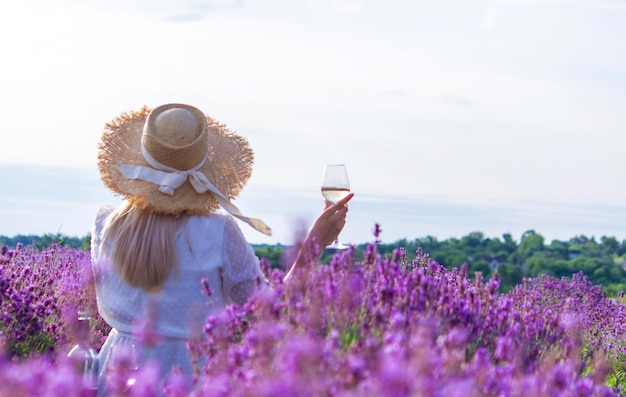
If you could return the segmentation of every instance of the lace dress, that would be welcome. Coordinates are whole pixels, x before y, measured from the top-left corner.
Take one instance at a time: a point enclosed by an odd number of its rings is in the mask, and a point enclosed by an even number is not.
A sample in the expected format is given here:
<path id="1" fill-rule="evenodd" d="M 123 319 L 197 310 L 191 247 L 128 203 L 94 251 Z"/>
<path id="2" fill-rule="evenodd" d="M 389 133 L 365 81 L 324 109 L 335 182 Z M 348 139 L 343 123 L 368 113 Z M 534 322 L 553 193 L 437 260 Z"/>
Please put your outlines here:
<path id="1" fill-rule="evenodd" d="M 260 279 L 263 286 L 267 285 L 252 247 L 248 244 L 235 221 L 232 217 L 220 214 L 187 217 L 176 234 L 179 270 L 172 273 L 159 293 L 148 293 L 125 284 L 112 266 L 110 242 L 102 246 L 102 230 L 105 219 L 115 208 L 104 207 L 98 212 L 92 236 L 91 253 L 98 308 L 100 315 L 112 329 L 99 353 L 99 383 L 101 391 L 104 385 L 104 376 L 111 349 L 115 345 L 139 344 L 133 335 L 141 321 L 145 321 L 149 310 L 154 314 L 154 331 L 158 334 L 159 344 L 154 348 L 142 351 L 140 361 L 151 360 L 158 362 L 162 376 L 166 376 L 173 368 L 179 368 L 188 375 L 192 372 L 191 358 L 186 344 L 189 339 L 199 337 L 204 320 L 208 315 L 222 309 L 230 303 L 242 303 L 256 290 Z M 204 293 L 201 281 L 205 277 L 212 291 L 210 298 Z"/>

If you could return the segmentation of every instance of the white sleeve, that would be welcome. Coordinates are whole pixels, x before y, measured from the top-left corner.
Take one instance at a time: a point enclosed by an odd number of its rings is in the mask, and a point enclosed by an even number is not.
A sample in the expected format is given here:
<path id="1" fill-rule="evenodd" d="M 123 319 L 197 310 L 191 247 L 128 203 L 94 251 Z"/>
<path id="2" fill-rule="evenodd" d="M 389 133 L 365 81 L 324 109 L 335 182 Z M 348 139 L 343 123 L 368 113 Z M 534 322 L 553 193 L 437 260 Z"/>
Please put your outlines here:
<path id="1" fill-rule="evenodd" d="M 92 261 L 94 261 L 99 257 L 100 253 L 101 246 L 102 240 L 102 233 L 105 221 L 109 215 L 113 212 L 115 208 L 107 205 L 102 207 L 98 210 L 92 230 L 90 245 L 91 249 L 91 253 Z"/>
<path id="2" fill-rule="evenodd" d="M 264 287 L 268 285 L 267 281 L 260 267 L 259 260 L 252 247 L 246 240 L 238 226 L 233 218 L 228 217 L 224 227 L 224 235 L 222 251 L 222 256 L 224 259 L 221 275 L 224 298 L 226 302 L 241 304 L 246 302 L 254 293 L 258 287 Z"/>

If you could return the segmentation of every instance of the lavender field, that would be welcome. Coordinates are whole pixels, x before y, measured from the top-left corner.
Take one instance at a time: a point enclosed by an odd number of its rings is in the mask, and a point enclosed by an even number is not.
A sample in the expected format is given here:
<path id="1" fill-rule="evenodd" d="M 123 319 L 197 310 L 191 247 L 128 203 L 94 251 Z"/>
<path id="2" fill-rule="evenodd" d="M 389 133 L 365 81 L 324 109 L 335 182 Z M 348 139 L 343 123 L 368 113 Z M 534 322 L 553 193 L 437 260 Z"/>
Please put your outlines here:
<path id="1" fill-rule="evenodd" d="M 260 292 L 243 306 L 232 306 L 218 315 L 205 320 L 203 341 L 188 344 L 195 356 L 207 359 L 190 383 L 177 374 L 160 380 L 156 366 L 143 366 L 132 389 L 114 391 L 113 395 L 144 396 L 551 396 L 626 396 L 622 385 L 626 380 L 626 312 L 624 306 L 605 297 L 600 286 L 592 285 L 583 274 L 561 279 L 548 276 L 528 279 L 504 295 L 499 293 L 497 276 L 485 281 L 480 275 L 468 275 L 466 268 L 447 270 L 420 251 L 410 263 L 400 247 L 390 257 L 380 257 L 374 244 L 369 244 L 358 262 L 352 250 L 334 256 L 329 265 L 318 265 L 314 260 L 285 284 L 281 269 L 269 269 L 269 261 L 261 261 L 274 289 Z M 109 329 L 97 315 L 91 277 L 89 252 L 55 245 L 39 250 L 29 246 L 19 246 L 14 250 L 3 248 L 0 255 L 0 396 L 39 396 L 62 397 L 83 396 L 82 379 L 65 357 L 73 342 L 77 309 L 92 312 L 91 344 L 98 349 Z M 146 323 L 137 330 L 148 345 L 159 342 Z"/>

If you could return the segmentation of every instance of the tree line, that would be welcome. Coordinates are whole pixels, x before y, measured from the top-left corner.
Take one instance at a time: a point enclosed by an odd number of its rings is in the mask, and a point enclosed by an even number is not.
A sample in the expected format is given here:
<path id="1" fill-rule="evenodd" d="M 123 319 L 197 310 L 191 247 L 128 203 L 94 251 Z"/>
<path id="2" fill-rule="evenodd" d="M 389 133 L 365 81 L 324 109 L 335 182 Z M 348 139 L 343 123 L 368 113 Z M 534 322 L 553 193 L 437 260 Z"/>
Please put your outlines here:
<path id="1" fill-rule="evenodd" d="M 522 282 L 524 277 L 536 277 L 542 274 L 547 274 L 558 277 L 568 277 L 581 271 L 596 285 L 602 285 L 609 296 L 615 296 L 620 292 L 626 290 L 626 240 L 619 241 L 616 237 L 603 236 L 599 239 L 582 235 L 573 237 L 567 240 L 553 240 L 547 243 L 542 235 L 531 229 L 523 233 L 519 241 L 515 240 L 509 232 L 499 237 L 487 237 L 480 231 L 471 232 L 463 237 L 440 240 L 432 236 L 423 237 L 412 240 L 403 239 L 392 243 L 377 243 L 377 253 L 386 258 L 399 253 L 406 256 L 408 262 L 413 260 L 419 248 L 434 260 L 447 268 L 459 268 L 464 264 L 468 265 L 469 275 L 473 277 L 479 271 L 485 280 L 497 275 L 501 282 L 501 291 L 505 292 Z M 90 236 L 74 237 L 58 234 L 45 234 L 41 236 L 34 235 L 0 236 L 0 246 L 14 248 L 17 244 L 30 245 L 41 248 L 56 244 L 87 250 L 90 248 Z M 273 267 L 286 267 L 288 260 L 283 259 L 289 247 L 281 245 L 252 244 L 257 256 L 269 260 Z M 335 252 L 327 250 L 322 254 L 321 263 L 328 263 Z M 357 259 L 362 259 L 363 252 L 367 244 L 360 244 L 355 251 Z"/>
<path id="2" fill-rule="evenodd" d="M 48 233 L 50 234 L 38 235 L 25 235 L 19 234 L 11 237 L 0 235 L 0 247 L 6 246 L 7 248 L 14 249 L 19 244 L 24 246 L 29 245 L 33 246 L 39 249 L 47 247 L 54 244 L 88 250 L 90 247 L 90 234 L 83 237 L 73 237 L 58 233 L 56 234 Z"/>
<path id="3" fill-rule="evenodd" d="M 441 241 L 431 236 L 416 239 L 411 241 L 401 240 L 391 244 L 379 244 L 378 252 L 388 255 L 401 246 L 409 255 L 420 248 L 434 260 L 447 268 L 459 268 L 463 263 L 467 264 L 470 275 L 480 271 L 485 279 L 497 274 L 501 282 L 501 291 L 505 292 L 522 282 L 524 277 L 536 277 L 542 274 L 547 274 L 558 277 L 568 277 L 581 271 L 586 275 L 593 284 L 602 285 L 607 295 L 614 296 L 626 289 L 626 272 L 624 268 L 626 260 L 626 240 L 619 241 L 614 237 L 603 236 L 598 240 L 594 237 L 588 237 L 584 235 L 575 236 L 567 240 L 553 240 L 547 243 L 542 235 L 533 230 L 529 230 L 523 233 L 518 243 L 508 232 L 497 238 L 486 237 L 482 232 L 472 232 L 460 238 L 452 238 Z"/>
<path id="4" fill-rule="evenodd" d="M 463 237 L 440 240 L 432 236 L 428 236 L 411 240 L 404 239 L 389 243 L 377 243 L 377 253 L 383 257 L 390 257 L 399 253 L 405 256 L 408 263 L 415 258 L 417 250 L 421 250 L 434 260 L 448 269 L 459 268 L 465 263 L 468 268 L 468 273 L 472 278 L 479 271 L 485 280 L 496 275 L 500 280 L 500 292 L 507 292 L 526 278 L 533 278 L 545 273 L 557 277 L 570 277 L 574 274 L 582 271 L 594 285 L 601 285 L 608 296 L 615 296 L 626 289 L 626 240 L 619 241 L 616 237 L 603 236 L 599 239 L 583 235 L 575 236 L 567 240 L 553 240 L 548 243 L 542 235 L 533 230 L 525 231 L 518 242 L 509 232 L 499 237 L 491 238 L 478 231 L 471 232 Z M 271 260 L 273 265 L 279 264 L 283 248 L 275 246 L 257 246 L 255 250 L 259 256 Z M 327 264 L 334 253 L 328 250 L 323 253 L 321 261 Z M 356 258 L 361 260 L 366 243 L 356 247 Z"/>

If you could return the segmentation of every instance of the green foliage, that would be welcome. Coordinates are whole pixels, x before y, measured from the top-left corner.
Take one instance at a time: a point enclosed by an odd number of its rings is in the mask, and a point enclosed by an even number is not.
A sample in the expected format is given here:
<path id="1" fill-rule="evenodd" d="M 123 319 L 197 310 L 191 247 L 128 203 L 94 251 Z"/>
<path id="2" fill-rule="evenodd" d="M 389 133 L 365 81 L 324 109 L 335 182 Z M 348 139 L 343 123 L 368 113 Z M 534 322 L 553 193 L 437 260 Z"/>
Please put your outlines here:
<path id="1" fill-rule="evenodd" d="M 378 244 L 378 253 L 384 257 L 392 255 L 394 250 L 401 248 L 406 252 L 408 263 L 412 261 L 418 249 L 429 254 L 432 259 L 449 269 L 467 265 L 470 277 L 480 272 L 485 279 L 498 275 L 501 283 L 501 292 L 506 292 L 521 282 L 524 277 L 535 277 L 546 274 L 558 277 L 569 277 L 581 270 L 595 285 L 602 285 L 605 292 L 610 296 L 616 296 L 620 292 L 626 290 L 626 272 L 622 264 L 626 262 L 626 240 L 618 241 L 615 237 L 603 236 L 598 241 L 593 237 L 581 235 L 572 237 L 567 241 L 553 240 L 548 244 L 542 235 L 533 230 L 528 230 L 522 234 L 518 243 L 510 233 L 506 233 L 499 237 L 490 238 L 478 231 L 473 231 L 464 236 L 441 241 L 433 236 L 420 237 L 413 240 L 402 239 L 390 244 Z M 43 248 L 55 244 L 90 250 L 90 234 L 83 237 L 72 237 L 59 234 L 46 234 L 42 236 L 30 235 L 18 235 L 12 238 L 0 235 L 0 246 L 7 246 L 13 249 L 18 243 Z M 286 268 L 290 265 L 284 254 L 289 247 L 281 245 L 253 245 L 256 255 L 269 261 L 272 268 Z M 335 252 L 327 250 L 322 253 L 320 262 L 328 264 Z M 366 244 L 360 244 L 355 251 L 355 259 L 362 260 L 360 256 Z"/>
<path id="2" fill-rule="evenodd" d="M 522 238 L 518 248 L 519 255 L 522 260 L 526 260 L 530 258 L 534 255 L 541 255 L 545 251 L 544 240 L 543 236 L 539 235 L 533 230 L 529 230 L 522 235 Z"/>
<path id="3" fill-rule="evenodd" d="M 87 251 L 90 247 L 90 237 L 89 235 L 82 237 L 73 237 L 65 235 L 59 233 L 55 234 L 48 233 L 40 236 L 38 235 L 18 235 L 11 237 L 0 235 L 0 247 L 4 246 L 13 249 L 19 244 L 25 246 L 30 245 L 38 249 L 46 248 L 54 244 L 75 248 L 81 248 Z"/>
<path id="4" fill-rule="evenodd" d="M 626 357 L 624 354 L 618 353 L 616 358 L 611 359 L 612 365 L 612 370 L 606 380 L 605 384 L 610 387 L 617 390 L 626 386 L 626 365 L 625 363 Z M 624 396 L 624 393 L 620 394 Z"/>
<path id="5" fill-rule="evenodd" d="M 501 282 L 500 290 L 503 292 L 507 292 L 515 286 L 521 283 L 523 280 L 524 275 L 521 268 L 518 266 L 506 263 L 505 263 L 498 266 L 497 273 L 499 278 Z"/>
<path id="6" fill-rule="evenodd" d="M 504 293 L 523 281 L 523 277 L 535 277 L 546 274 L 558 277 L 570 277 L 581 270 L 595 285 L 601 285 L 608 296 L 615 296 L 626 288 L 626 272 L 622 266 L 626 257 L 626 240 L 620 242 L 614 237 L 603 236 L 597 242 L 594 237 L 576 236 L 567 241 L 552 240 L 548 245 L 542 235 L 533 230 L 528 230 L 522 234 L 519 243 L 508 233 L 496 238 L 485 237 L 482 232 L 471 232 L 466 236 L 439 241 L 434 237 L 430 236 L 409 241 L 405 239 L 391 244 L 379 244 L 378 250 L 383 255 L 390 255 L 394 249 L 403 248 L 407 254 L 409 263 L 420 248 L 434 260 L 449 269 L 458 268 L 463 264 L 467 264 L 470 277 L 479 271 L 486 278 L 497 274 L 501 282 L 500 290 Z"/>
<path id="7" fill-rule="evenodd" d="M 10 341 L 7 347 L 9 351 L 17 352 L 15 357 L 22 358 L 39 355 L 53 351 L 57 342 L 47 333 L 42 331 L 21 341 Z"/>
<path id="8" fill-rule="evenodd" d="M 352 324 L 348 329 L 341 331 L 340 338 L 342 346 L 346 350 L 360 340 L 360 329 L 358 324 Z"/>
<path id="9" fill-rule="evenodd" d="M 270 261 L 272 268 L 283 268 L 281 261 L 283 254 L 284 250 L 282 245 L 272 245 L 264 244 L 262 245 L 252 245 L 257 257 L 266 259 L 266 260 Z"/>

